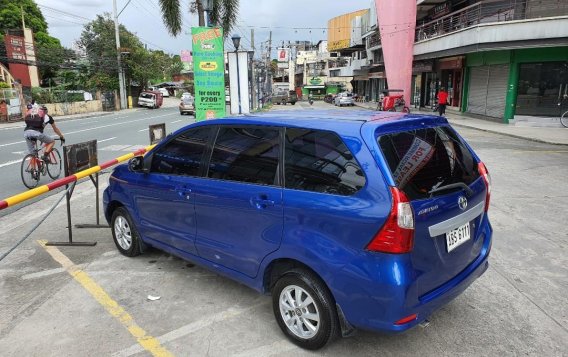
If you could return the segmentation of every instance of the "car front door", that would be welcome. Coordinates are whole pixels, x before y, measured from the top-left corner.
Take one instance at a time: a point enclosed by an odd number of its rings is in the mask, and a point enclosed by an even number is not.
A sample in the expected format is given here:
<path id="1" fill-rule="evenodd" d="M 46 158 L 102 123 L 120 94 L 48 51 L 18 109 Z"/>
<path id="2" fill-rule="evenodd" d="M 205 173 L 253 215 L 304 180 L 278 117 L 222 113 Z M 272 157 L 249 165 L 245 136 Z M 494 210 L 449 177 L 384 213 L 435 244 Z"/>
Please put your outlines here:
<path id="1" fill-rule="evenodd" d="M 213 127 L 207 126 L 190 129 L 174 137 L 152 154 L 150 173 L 142 174 L 131 190 L 139 217 L 140 230 L 143 235 L 150 243 L 155 242 L 192 254 L 196 254 L 195 244 L 196 224 L 195 218 L 194 197 L 192 190 L 193 181 L 202 173 L 202 159 Z"/>
<path id="2" fill-rule="evenodd" d="M 282 237 L 283 221 L 282 189 L 280 183 L 281 130 L 279 128 L 251 126 L 220 126 L 212 150 L 205 178 L 196 180 L 193 185 L 194 190 L 197 227 L 196 247 L 199 255 L 205 259 L 251 277 L 256 277 L 260 264 L 266 255 L 278 249 Z"/>

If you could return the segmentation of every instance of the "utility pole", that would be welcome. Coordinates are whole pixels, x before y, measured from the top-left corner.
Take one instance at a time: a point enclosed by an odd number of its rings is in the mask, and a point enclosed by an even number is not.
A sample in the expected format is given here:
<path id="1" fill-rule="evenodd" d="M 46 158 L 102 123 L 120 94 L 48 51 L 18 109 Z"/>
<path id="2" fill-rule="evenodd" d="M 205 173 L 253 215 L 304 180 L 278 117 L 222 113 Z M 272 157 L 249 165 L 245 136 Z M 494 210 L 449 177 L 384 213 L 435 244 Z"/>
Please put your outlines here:
<path id="1" fill-rule="evenodd" d="M 255 89 L 256 85 L 256 81 L 255 78 L 256 76 L 255 71 L 256 69 L 254 57 L 255 51 L 254 30 L 255 29 L 251 29 L 251 44 L 253 53 L 252 58 L 252 77 L 251 81 L 252 95 L 252 105 L 253 109 L 258 109 L 257 96 L 256 90 L 258 90 L 258 88 Z"/>
<path id="2" fill-rule="evenodd" d="M 117 60 L 119 81 L 120 103 L 121 109 L 126 109 L 126 98 L 124 78 L 124 74 L 123 69 L 121 63 L 121 53 L 120 48 L 119 29 L 117 8 L 117 4 L 116 0 L 113 0 L 114 23 L 115 27 L 115 33 L 117 53 Z"/>
<path id="3" fill-rule="evenodd" d="M 272 94 L 272 70 L 270 60 L 271 55 L 272 35 L 272 31 L 270 31 L 269 34 L 269 41 L 267 53 L 267 79 L 266 77 L 267 83 L 267 92 Z"/>

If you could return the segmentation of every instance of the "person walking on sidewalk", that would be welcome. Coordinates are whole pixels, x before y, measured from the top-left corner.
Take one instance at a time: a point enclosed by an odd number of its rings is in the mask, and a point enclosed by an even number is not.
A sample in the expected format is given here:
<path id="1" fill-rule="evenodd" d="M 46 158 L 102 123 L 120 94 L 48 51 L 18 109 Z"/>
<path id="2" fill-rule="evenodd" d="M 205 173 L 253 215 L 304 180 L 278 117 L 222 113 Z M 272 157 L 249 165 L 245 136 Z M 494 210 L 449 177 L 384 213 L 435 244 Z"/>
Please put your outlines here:
<path id="1" fill-rule="evenodd" d="M 48 160 L 49 155 L 54 145 L 54 139 L 48 135 L 43 133 L 45 127 L 49 124 L 51 125 L 54 131 L 59 137 L 62 143 L 66 143 L 62 133 L 56 125 L 54 119 L 47 114 L 47 107 L 40 106 L 37 114 L 29 113 L 25 118 L 26 126 L 24 132 L 24 136 L 30 154 L 34 153 L 35 146 L 32 140 L 38 140 L 47 145 L 42 160 Z"/>
<path id="2" fill-rule="evenodd" d="M 448 103 L 448 93 L 446 92 L 444 87 L 441 87 L 437 95 L 438 103 L 438 111 L 440 116 L 443 116 L 445 113 L 446 107 Z"/>

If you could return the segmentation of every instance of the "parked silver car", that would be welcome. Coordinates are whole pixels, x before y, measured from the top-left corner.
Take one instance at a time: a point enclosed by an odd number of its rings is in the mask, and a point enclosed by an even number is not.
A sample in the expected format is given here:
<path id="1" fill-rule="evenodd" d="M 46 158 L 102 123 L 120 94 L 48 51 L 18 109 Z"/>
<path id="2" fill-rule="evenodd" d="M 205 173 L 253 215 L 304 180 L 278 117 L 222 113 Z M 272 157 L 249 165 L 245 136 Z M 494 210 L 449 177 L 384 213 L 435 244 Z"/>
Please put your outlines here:
<path id="1" fill-rule="evenodd" d="M 339 93 L 335 98 L 335 102 L 333 103 L 337 106 L 341 106 L 340 107 L 344 105 L 354 106 L 354 101 L 353 96 L 351 93 L 343 92 L 344 93 Z"/>

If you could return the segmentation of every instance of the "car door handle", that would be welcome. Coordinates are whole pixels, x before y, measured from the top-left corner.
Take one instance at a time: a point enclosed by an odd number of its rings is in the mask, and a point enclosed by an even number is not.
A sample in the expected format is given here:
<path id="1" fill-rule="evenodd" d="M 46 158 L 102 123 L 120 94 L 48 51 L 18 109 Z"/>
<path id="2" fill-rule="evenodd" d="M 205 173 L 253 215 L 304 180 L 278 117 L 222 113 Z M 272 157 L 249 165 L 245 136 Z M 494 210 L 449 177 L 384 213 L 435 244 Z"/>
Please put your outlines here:
<path id="1" fill-rule="evenodd" d="M 270 206 L 274 206 L 275 202 L 266 198 L 252 198 L 251 201 L 252 206 L 258 209 L 265 209 Z"/>

